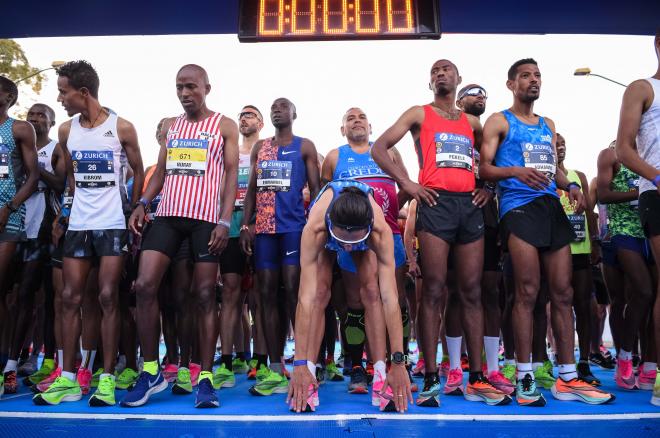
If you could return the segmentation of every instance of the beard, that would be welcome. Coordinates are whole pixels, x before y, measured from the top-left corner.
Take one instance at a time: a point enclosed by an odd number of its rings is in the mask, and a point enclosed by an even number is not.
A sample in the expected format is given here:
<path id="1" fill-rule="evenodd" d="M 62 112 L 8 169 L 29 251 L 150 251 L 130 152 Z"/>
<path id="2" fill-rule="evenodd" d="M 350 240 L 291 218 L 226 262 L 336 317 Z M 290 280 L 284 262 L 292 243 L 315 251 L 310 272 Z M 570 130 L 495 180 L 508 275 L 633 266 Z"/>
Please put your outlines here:
<path id="1" fill-rule="evenodd" d="M 466 107 L 465 107 L 464 111 L 467 113 L 476 117 L 480 117 L 485 111 L 485 105 L 481 106 L 474 104 L 475 105 L 470 105 Z"/>

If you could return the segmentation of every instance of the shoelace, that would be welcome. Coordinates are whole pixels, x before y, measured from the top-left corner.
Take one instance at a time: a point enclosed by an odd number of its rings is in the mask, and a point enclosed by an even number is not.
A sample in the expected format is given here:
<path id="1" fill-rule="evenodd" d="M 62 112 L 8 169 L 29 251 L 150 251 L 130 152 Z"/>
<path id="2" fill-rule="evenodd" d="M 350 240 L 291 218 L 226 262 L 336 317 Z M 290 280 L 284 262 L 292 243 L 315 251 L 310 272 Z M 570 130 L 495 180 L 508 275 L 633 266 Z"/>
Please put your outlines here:
<path id="1" fill-rule="evenodd" d="M 112 387 L 113 382 L 111 378 L 106 378 L 100 380 L 98 388 L 101 393 L 106 394 L 112 392 L 113 388 Z"/>

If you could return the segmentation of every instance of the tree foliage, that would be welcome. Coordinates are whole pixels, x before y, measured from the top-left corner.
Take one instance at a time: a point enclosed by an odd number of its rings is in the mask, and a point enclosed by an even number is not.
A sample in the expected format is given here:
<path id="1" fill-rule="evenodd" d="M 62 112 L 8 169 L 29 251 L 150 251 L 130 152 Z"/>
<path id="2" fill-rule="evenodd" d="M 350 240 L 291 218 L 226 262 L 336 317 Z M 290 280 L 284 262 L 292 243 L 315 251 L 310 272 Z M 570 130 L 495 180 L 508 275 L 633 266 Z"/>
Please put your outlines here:
<path id="1" fill-rule="evenodd" d="M 4 75 L 14 81 L 34 74 L 38 72 L 39 68 L 33 67 L 29 64 L 28 60 L 21 46 L 16 41 L 5 39 L 0 39 L 0 74 Z M 41 90 L 44 79 L 44 74 L 37 74 L 21 82 L 29 85 L 34 93 L 39 94 Z"/>

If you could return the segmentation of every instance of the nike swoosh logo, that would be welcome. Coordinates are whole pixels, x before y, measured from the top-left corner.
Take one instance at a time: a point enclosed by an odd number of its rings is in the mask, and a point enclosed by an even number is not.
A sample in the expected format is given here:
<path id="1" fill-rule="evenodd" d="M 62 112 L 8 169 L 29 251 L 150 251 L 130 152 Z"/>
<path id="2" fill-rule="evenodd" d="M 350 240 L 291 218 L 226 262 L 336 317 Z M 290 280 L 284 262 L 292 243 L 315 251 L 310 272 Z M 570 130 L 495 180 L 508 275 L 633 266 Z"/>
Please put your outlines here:
<path id="1" fill-rule="evenodd" d="M 155 379 L 152 383 L 152 381 L 149 381 L 148 384 L 149 388 L 151 388 L 157 384 L 158 380 L 159 379 Z"/>
<path id="2" fill-rule="evenodd" d="M 295 253 L 299 251 L 296 250 L 294 251 L 290 251 L 292 252 L 286 251 L 286 254 L 287 256 Z"/>
<path id="3" fill-rule="evenodd" d="M 296 153 L 298 151 L 284 151 L 283 150 L 282 155 L 287 155 L 292 153 Z"/>

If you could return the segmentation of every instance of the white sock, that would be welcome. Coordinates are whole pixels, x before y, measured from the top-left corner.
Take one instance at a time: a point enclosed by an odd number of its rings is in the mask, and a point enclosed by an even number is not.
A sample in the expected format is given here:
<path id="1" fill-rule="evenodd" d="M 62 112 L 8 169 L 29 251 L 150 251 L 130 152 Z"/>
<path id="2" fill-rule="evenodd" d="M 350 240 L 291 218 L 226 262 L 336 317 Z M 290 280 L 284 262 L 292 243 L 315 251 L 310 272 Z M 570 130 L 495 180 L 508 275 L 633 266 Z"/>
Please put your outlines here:
<path id="1" fill-rule="evenodd" d="M 5 373 L 11 371 L 17 371 L 17 367 L 18 361 L 14 360 L 8 360 L 4 369 L 3 373 Z"/>
<path id="2" fill-rule="evenodd" d="M 114 374 L 104 373 L 102 373 L 99 378 L 102 379 L 106 377 L 111 377 L 114 382 L 115 378 Z"/>
<path id="3" fill-rule="evenodd" d="M 632 360 L 632 352 L 629 352 L 622 349 L 619 350 L 618 358 L 624 360 Z"/>
<path id="4" fill-rule="evenodd" d="M 484 346 L 486 357 L 488 372 L 489 374 L 499 370 L 498 352 L 499 348 L 499 337 L 484 336 Z"/>
<path id="5" fill-rule="evenodd" d="M 657 369 L 657 363 L 648 362 L 644 362 L 643 367 L 643 372 L 645 373 L 649 373 Z"/>
<path id="6" fill-rule="evenodd" d="M 532 370 L 535 371 L 543 365 L 543 363 L 539 362 L 533 362 L 532 365 Z"/>
<path id="7" fill-rule="evenodd" d="M 558 369 L 559 367 L 559 376 L 562 380 L 566 381 L 570 381 L 572 379 L 577 378 L 576 365 L 575 363 L 571 364 L 559 364 Z"/>
<path id="8" fill-rule="evenodd" d="M 504 365 L 516 365 L 516 361 L 513 359 L 505 359 L 504 361 Z"/>
<path id="9" fill-rule="evenodd" d="M 383 379 L 386 379 L 386 365 L 384 361 L 380 360 L 374 363 L 374 371 L 380 373 Z"/>
<path id="10" fill-rule="evenodd" d="M 517 379 L 519 380 L 523 379 L 528 373 L 532 378 L 533 379 L 534 377 L 531 363 L 517 363 Z"/>
<path id="11" fill-rule="evenodd" d="M 87 369 L 91 372 L 93 372 L 93 367 L 95 359 L 96 351 L 97 350 L 92 350 L 90 351 L 89 352 L 89 361 L 87 364 Z M 83 359 L 83 364 L 85 363 Z"/>
<path id="12" fill-rule="evenodd" d="M 62 371 L 61 376 L 66 378 L 70 380 L 72 382 L 76 382 L 76 377 L 74 373 L 70 372 Z"/>
<path id="13" fill-rule="evenodd" d="M 450 366 L 450 370 L 461 368 L 461 352 L 462 336 L 454 337 L 446 336 Z"/>
<path id="14" fill-rule="evenodd" d="M 306 361 L 306 364 L 309 371 L 313 376 L 316 376 L 316 367 L 313 361 Z"/>
<path id="15" fill-rule="evenodd" d="M 63 351 L 62 349 L 58 349 L 57 352 L 57 368 L 60 368 L 60 370 L 63 366 Z"/>

